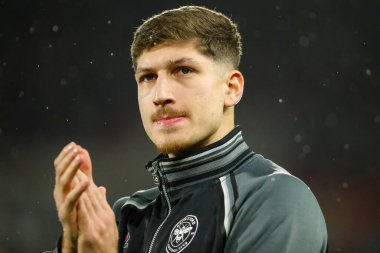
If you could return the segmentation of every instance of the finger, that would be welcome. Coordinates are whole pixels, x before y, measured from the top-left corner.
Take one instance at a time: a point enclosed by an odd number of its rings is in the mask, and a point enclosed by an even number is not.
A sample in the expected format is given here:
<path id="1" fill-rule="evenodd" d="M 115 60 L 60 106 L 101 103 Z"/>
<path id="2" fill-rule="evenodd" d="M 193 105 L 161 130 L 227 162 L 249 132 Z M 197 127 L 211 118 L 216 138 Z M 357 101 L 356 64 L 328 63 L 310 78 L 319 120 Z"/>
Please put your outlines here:
<path id="1" fill-rule="evenodd" d="M 70 186 L 71 182 L 73 182 L 73 179 L 77 171 L 79 170 L 81 162 L 82 162 L 79 155 L 77 155 L 72 161 L 69 165 L 67 169 L 65 170 L 61 176 L 59 176 L 59 180 L 61 187 L 65 189 L 66 188 Z"/>
<path id="2" fill-rule="evenodd" d="M 72 161 L 78 153 L 78 148 L 75 146 L 70 149 L 70 150 L 56 166 L 56 177 L 59 177 L 64 173 L 68 166 Z"/>
<path id="3" fill-rule="evenodd" d="M 86 195 L 88 200 L 91 205 L 91 211 L 92 209 L 95 213 L 96 212 L 102 208 L 99 202 L 100 202 L 101 199 L 100 194 L 98 191 L 98 187 L 91 181 L 90 180 L 91 183 L 87 190 L 86 191 Z M 88 177 L 80 170 L 78 170 L 76 176 L 80 182 L 81 181 L 88 179 Z M 90 207 L 87 208 L 90 209 Z"/>
<path id="4" fill-rule="evenodd" d="M 90 199 L 92 204 L 95 211 L 97 211 L 101 209 L 105 210 L 106 209 L 111 209 L 108 202 L 106 198 L 106 188 L 102 186 L 98 187 L 94 184 L 91 184 L 91 185 L 87 191 L 89 192 L 88 198 Z M 78 176 L 79 180 L 83 180 L 87 177 L 86 176 L 80 169 L 77 173 L 77 178 Z"/>
<path id="5" fill-rule="evenodd" d="M 97 218 L 95 210 L 94 211 L 93 206 L 88 196 L 88 191 L 84 192 L 79 200 L 79 215 L 84 218 L 87 224 L 91 224 L 91 223 L 96 221 Z"/>
<path id="6" fill-rule="evenodd" d="M 64 202 L 62 206 L 63 209 L 70 213 L 72 212 L 81 195 L 83 194 L 88 187 L 89 183 L 88 181 L 84 181 L 74 187 L 69 193 L 66 197 Z"/>
<path id="7" fill-rule="evenodd" d="M 109 205 L 106 199 L 106 188 L 101 186 L 102 187 L 98 187 L 92 182 L 91 184 L 86 191 L 86 197 L 82 197 L 86 199 L 85 205 L 86 203 L 86 208 L 88 211 L 93 213 L 90 215 L 93 215 L 100 212 L 104 210 L 112 211 L 112 209 Z M 87 178 L 85 174 L 80 170 L 77 171 L 76 177 L 79 181 L 84 180 Z"/>
<path id="8" fill-rule="evenodd" d="M 54 165 L 57 166 L 62 160 L 71 149 L 76 145 L 75 142 L 71 142 L 65 146 L 61 151 L 54 161 Z"/>
<path id="9" fill-rule="evenodd" d="M 103 209 L 101 203 L 101 198 L 100 194 L 98 190 L 98 186 L 97 188 L 96 185 L 90 186 L 87 192 L 87 196 L 92 206 L 92 210 L 97 213 Z"/>
<path id="10" fill-rule="evenodd" d="M 106 198 L 106 188 L 103 186 L 99 186 L 98 189 L 101 194 L 101 195 L 105 200 Z"/>
<path id="11" fill-rule="evenodd" d="M 83 230 L 83 228 L 81 229 L 82 226 L 88 226 L 89 222 L 90 216 L 87 209 L 85 205 L 85 201 L 84 201 L 83 197 L 85 193 L 79 198 L 78 203 L 77 210 L 78 220 L 79 230 Z"/>
<path id="12" fill-rule="evenodd" d="M 98 186 L 98 190 L 100 194 L 100 197 L 99 202 L 103 209 L 111 209 L 111 208 L 107 200 L 106 193 L 106 188 L 104 186 L 100 186 L 99 188 Z"/>
<path id="13" fill-rule="evenodd" d="M 76 174 L 76 178 L 77 177 L 79 181 L 85 180 L 89 180 L 91 183 L 92 187 L 96 187 L 97 189 L 97 187 L 91 179 L 91 178 L 86 175 L 82 170 L 78 170 Z"/>
<path id="14" fill-rule="evenodd" d="M 86 149 L 79 146 L 79 154 L 80 154 L 83 161 L 82 166 L 81 164 L 80 168 L 92 181 L 92 165 L 90 156 L 87 150 Z"/>

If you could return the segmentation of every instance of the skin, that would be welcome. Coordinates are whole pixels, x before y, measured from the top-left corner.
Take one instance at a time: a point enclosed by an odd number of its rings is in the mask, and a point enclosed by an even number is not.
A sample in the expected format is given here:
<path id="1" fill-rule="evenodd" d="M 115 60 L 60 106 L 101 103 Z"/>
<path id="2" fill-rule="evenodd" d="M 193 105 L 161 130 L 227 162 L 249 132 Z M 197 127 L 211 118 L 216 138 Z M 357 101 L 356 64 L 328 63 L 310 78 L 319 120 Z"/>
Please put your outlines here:
<path id="1" fill-rule="evenodd" d="M 160 152 L 165 153 L 172 157 L 183 155 L 215 142 L 222 138 L 234 128 L 234 105 L 238 103 L 243 93 L 244 80 L 242 74 L 227 63 L 219 63 L 199 52 L 194 41 L 184 43 L 163 43 L 143 52 L 137 60 L 136 79 L 138 86 L 138 99 L 141 116 L 145 130 Z M 72 141 L 60 153 L 54 162 L 56 172 L 54 196 L 58 212 L 58 216 L 63 228 L 62 253 L 86 253 L 117 253 L 118 233 L 113 212 L 106 199 L 106 188 L 96 186 L 93 180 L 91 160 L 87 151 Z"/>
<path id="2" fill-rule="evenodd" d="M 90 158 L 88 152 L 84 149 L 72 142 L 65 147 L 54 161 L 56 172 L 56 176 L 54 192 L 54 197 L 58 212 L 58 216 L 63 228 L 62 247 L 62 252 L 67 253 L 86 252 L 107 253 L 117 252 L 117 247 L 118 233 L 113 212 L 106 199 L 106 189 L 103 187 L 97 187 L 93 181 L 92 176 L 92 168 Z"/>
<path id="3" fill-rule="evenodd" d="M 233 69 L 229 64 L 215 62 L 214 60 L 200 53 L 196 46 L 196 42 L 192 41 L 185 43 L 164 43 L 144 51 L 138 59 L 135 77 L 138 85 L 138 99 L 141 117 L 146 132 L 159 151 L 167 154 L 171 157 L 183 155 L 218 141 L 234 128 L 234 106 L 240 99 L 242 95 L 244 82 L 242 74 L 238 71 Z"/>
<path id="4" fill-rule="evenodd" d="M 63 228 L 63 237 L 62 252 L 76 252 L 78 232 L 77 217 L 77 202 L 81 194 L 88 188 L 89 184 L 88 180 L 84 180 L 80 183 L 74 184 L 74 178 L 80 166 L 80 157 L 78 153 L 78 148 L 75 143 L 70 143 L 62 150 L 55 160 L 54 163 L 56 175 L 55 179 L 54 198 L 58 212 L 58 216 Z"/>

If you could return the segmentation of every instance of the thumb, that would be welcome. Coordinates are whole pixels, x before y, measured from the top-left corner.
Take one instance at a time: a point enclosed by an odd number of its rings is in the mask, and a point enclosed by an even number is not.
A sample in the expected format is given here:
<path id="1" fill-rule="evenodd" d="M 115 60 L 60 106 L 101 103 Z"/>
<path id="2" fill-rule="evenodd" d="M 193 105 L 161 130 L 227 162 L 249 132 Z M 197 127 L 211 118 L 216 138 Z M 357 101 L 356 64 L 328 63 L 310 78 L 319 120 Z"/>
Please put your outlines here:
<path id="1" fill-rule="evenodd" d="M 107 210 L 112 213 L 113 216 L 114 214 L 111 207 L 108 202 L 107 200 L 106 193 L 106 188 L 103 186 L 99 186 L 98 189 L 100 196 L 101 200 L 100 198 L 100 202 L 101 206 L 105 209 L 103 210 Z"/>
<path id="2" fill-rule="evenodd" d="M 98 189 L 99 191 L 106 200 L 106 188 L 103 186 L 99 186 Z"/>
<path id="3" fill-rule="evenodd" d="M 84 148 L 78 145 L 79 152 L 81 156 L 83 162 L 82 162 L 80 166 L 80 170 L 84 173 L 92 180 L 92 165 L 90 156 L 87 150 Z"/>

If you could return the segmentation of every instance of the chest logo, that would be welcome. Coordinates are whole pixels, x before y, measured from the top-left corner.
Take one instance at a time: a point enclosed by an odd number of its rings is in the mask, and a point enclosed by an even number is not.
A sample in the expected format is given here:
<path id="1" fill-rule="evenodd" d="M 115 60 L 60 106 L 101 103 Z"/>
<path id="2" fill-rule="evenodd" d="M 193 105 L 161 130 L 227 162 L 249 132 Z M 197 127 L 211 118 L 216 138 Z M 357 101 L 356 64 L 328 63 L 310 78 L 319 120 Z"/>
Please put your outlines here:
<path id="1" fill-rule="evenodd" d="M 128 232 L 125 237 L 124 244 L 123 248 L 127 248 L 128 247 L 128 243 L 130 238 L 130 236 L 129 232 Z"/>
<path id="2" fill-rule="evenodd" d="M 198 220 L 196 216 L 192 215 L 187 215 L 187 216 L 180 220 L 173 228 L 170 234 L 169 240 L 167 245 L 166 248 L 166 252 L 169 253 L 179 253 L 185 249 L 191 242 L 195 236 L 197 231 L 198 225 Z"/>

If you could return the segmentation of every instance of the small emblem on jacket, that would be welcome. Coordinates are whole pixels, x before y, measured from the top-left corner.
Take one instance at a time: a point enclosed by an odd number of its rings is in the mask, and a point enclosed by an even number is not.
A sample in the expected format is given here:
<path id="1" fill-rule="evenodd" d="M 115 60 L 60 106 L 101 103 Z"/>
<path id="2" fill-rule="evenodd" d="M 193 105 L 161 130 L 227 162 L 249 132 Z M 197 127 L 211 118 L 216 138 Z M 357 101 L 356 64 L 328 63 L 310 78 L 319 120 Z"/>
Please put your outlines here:
<path id="1" fill-rule="evenodd" d="M 124 249 L 128 247 L 128 243 L 130 238 L 130 236 L 129 232 L 128 232 L 125 237 L 124 242 L 124 246 L 123 247 Z"/>
<path id="2" fill-rule="evenodd" d="M 198 220 L 196 216 L 192 215 L 188 215 L 182 219 L 175 225 L 170 234 L 169 240 L 165 250 L 169 253 L 179 253 L 185 249 L 191 242 L 195 236 L 197 231 L 198 225 Z"/>

